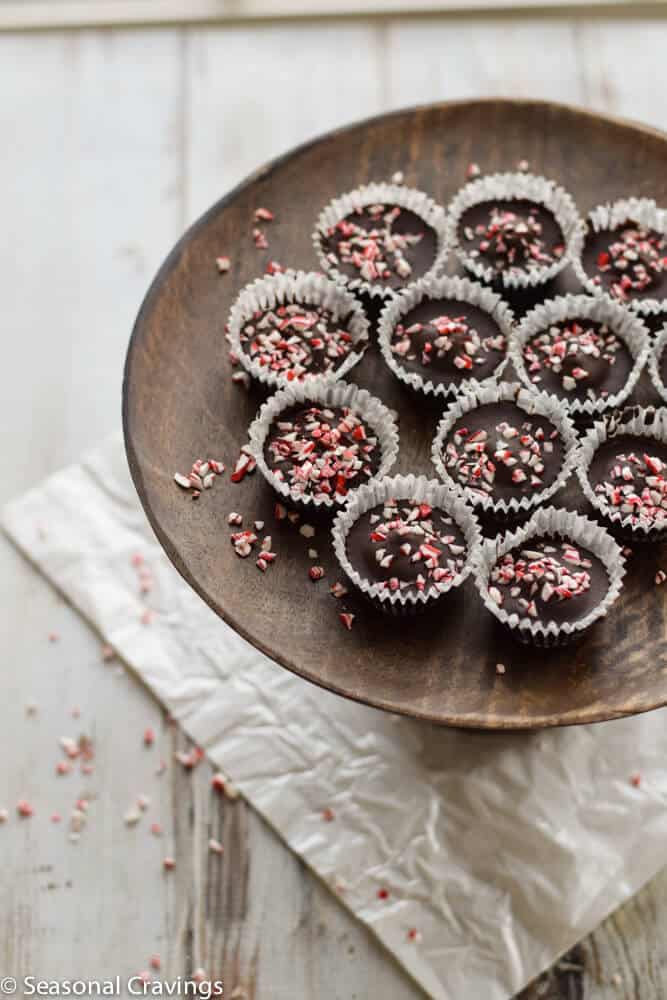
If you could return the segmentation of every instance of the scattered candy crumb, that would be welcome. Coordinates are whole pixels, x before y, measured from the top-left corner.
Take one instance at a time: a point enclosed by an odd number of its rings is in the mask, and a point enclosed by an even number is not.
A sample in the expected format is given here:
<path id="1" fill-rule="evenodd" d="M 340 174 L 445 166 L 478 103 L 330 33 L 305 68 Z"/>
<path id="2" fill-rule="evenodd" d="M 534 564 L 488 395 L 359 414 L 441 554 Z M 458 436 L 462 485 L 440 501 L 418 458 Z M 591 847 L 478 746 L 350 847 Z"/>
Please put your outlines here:
<path id="1" fill-rule="evenodd" d="M 332 822 L 335 818 L 334 810 L 329 807 L 325 807 L 322 811 L 322 819 L 326 822 Z"/>
<path id="2" fill-rule="evenodd" d="M 641 784 L 641 775 L 635 772 L 630 778 L 630 783 L 634 788 L 639 788 Z"/>
<path id="3" fill-rule="evenodd" d="M 224 274 L 228 273 L 231 267 L 231 261 L 229 257 L 225 256 L 220 256 L 216 258 L 216 265 L 219 273 Z"/>
<path id="4" fill-rule="evenodd" d="M 663 584 L 667 578 L 667 574 L 662 570 L 658 570 L 655 576 L 655 584 L 659 586 Z"/>
<path id="5" fill-rule="evenodd" d="M 355 616 L 354 614 L 344 612 L 339 614 L 339 618 L 341 622 L 348 631 L 351 631 Z"/>
<path id="6" fill-rule="evenodd" d="M 496 666 L 496 673 L 500 675 L 505 674 L 506 672 L 506 666 L 502 663 L 497 663 Z"/>
<path id="7" fill-rule="evenodd" d="M 208 846 L 210 852 L 215 854 L 220 855 L 224 853 L 224 847 L 219 841 L 214 838 L 210 838 Z"/>

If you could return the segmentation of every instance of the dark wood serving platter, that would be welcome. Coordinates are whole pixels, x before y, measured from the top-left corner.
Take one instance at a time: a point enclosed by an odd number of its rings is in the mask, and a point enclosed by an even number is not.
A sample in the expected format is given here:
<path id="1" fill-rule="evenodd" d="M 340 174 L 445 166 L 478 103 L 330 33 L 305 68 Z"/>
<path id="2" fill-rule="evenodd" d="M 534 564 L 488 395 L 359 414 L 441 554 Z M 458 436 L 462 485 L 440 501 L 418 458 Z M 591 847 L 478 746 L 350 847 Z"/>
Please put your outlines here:
<path id="1" fill-rule="evenodd" d="M 317 268 L 310 238 L 318 211 L 332 196 L 370 180 L 388 179 L 396 170 L 445 205 L 464 181 L 467 164 L 473 159 L 487 172 L 514 168 L 518 160 L 527 158 L 533 171 L 558 179 L 575 197 L 582 215 L 600 201 L 633 194 L 667 204 L 667 137 L 652 130 L 569 107 L 538 102 L 489 100 L 435 105 L 388 114 L 326 135 L 267 165 L 212 207 L 183 237 L 162 266 L 139 312 L 126 359 L 123 408 L 127 453 L 136 488 L 155 533 L 177 569 L 214 611 L 259 649 L 296 674 L 340 694 L 384 709 L 443 724 L 490 729 L 520 729 L 593 722 L 649 710 L 667 703 L 667 588 L 654 587 L 653 578 L 667 552 L 650 545 L 632 556 L 624 593 L 610 615 L 581 643 L 557 652 L 532 651 L 513 643 L 480 604 L 471 581 L 433 614 L 409 620 L 389 618 L 353 596 L 343 603 L 358 615 L 350 633 L 337 620 L 342 603 L 331 598 L 327 585 L 339 577 L 329 546 L 327 523 L 317 523 L 317 538 L 308 543 L 292 524 L 273 522 L 274 495 L 259 474 L 232 485 L 228 473 L 195 503 L 173 483 L 174 471 L 188 471 L 194 458 L 206 454 L 233 465 L 264 394 L 254 387 L 249 393 L 232 383 L 223 328 L 233 299 L 244 284 L 263 273 L 269 260 L 304 269 Z M 439 413 L 399 385 L 373 345 L 350 379 L 372 390 L 400 414 L 401 454 L 394 471 L 434 473 L 428 457 Z M 265 576 L 256 570 L 253 559 L 239 560 L 229 542 L 228 512 L 264 519 L 280 557 Z M 253 210 L 264 204 L 277 216 L 268 229 L 269 251 L 256 250 L 251 236 Z M 309 544 L 318 549 L 328 578 L 314 585 L 307 576 Z M 557 499 L 561 505 L 587 510 L 574 481 Z M 572 275 L 565 272 L 547 294 L 579 290 Z M 218 276 L 214 259 L 222 253 L 232 257 L 231 273 Z M 656 403 L 645 375 L 634 400 Z M 517 312 L 531 303 L 509 298 Z M 501 677 L 494 668 L 500 660 L 508 667 Z"/>

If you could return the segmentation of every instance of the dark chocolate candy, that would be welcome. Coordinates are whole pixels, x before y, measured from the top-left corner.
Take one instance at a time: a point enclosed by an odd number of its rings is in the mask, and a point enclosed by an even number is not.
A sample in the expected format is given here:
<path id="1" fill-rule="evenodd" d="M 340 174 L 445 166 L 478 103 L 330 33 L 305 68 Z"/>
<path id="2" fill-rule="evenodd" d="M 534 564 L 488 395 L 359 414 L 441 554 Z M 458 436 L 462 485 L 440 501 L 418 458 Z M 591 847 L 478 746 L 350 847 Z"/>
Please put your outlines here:
<path id="1" fill-rule="evenodd" d="M 559 537 L 531 538 L 499 559 L 492 569 L 489 580 L 489 596 L 495 603 L 509 614 L 517 613 L 520 617 L 545 624 L 552 621 L 560 625 L 579 621 L 600 605 L 609 588 L 609 579 L 605 566 L 593 553 L 566 539 Z"/>
<path id="2" fill-rule="evenodd" d="M 473 205 L 464 212 L 459 220 L 457 232 L 459 243 L 465 255 L 498 273 L 509 271 L 526 272 L 552 265 L 562 257 L 565 249 L 563 232 L 553 213 L 543 205 L 524 199 L 513 199 L 497 201 L 486 201 Z"/>
<path id="3" fill-rule="evenodd" d="M 264 450 L 265 459 L 269 468 L 288 485 L 293 495 L 342 500 L 350 489 L 357 487 L 377 473 L 381 462 L 381 450 L 376 436 L 369 424 L 355 412 L 346 407 L 310 405 L 294 406 L 282 412 L 270 427 Z"/>
<path id="4" fill-rule="evenodd" d="M 385 285 L 389 290 L 400 290 L 430 270 L 435 261 L 438 249 L 436 231 L 412 210 L 390 205 L 377 205 L 367 207 L 345 217 L 322 238 L 322 249 L 333 265 L 348 278 L 358 278 L 369 284 Z"/>
<path id="5" fill-rule="evenodd" d="M 491 376 L 506 355 L 506 340 L 494 318 L 481 308 L 466 302 L 452 299 L 426 299 L 406 314 L 393 332 L 391 348 L 399 364 L 407 370 L 414 371 L 434 383 L 457 383 L 473 377 L 480 381 Z"/>
<path id="6" fill-rule="evenodd" d="M 307 375 L 325 373 L 337 369 L 352 350 L 358 350 L 349 331 L 350 316 L 335 319 L 331 312 L 319 306 L 291 303 L 259 312 L 241 328 L 240 339 L 243 351 L 262 366 L 290 379 L 301 380 Z"/>
<path id="7" fill-rule="evenodd" d="M 600 444 L 593 457 L 589 471 L 589 481 L 595 493 L 614 510 L 631 517 L 633 522 L 664 528 L 667 522 L 667 445 L 650 438 L 625 434 L 620 434 Z"/>
<path id="8" fill-rule="evenodd" d="M 512 402 L 500 402 L 481 405 L 462 416 L 450 431 L 444 443 L 443 461 L 452 479 L 458 484 L 497 501 L 534 494 L 545 489 L 553 483 L 561 470 L 565 449 L 560 434 L 552 422 L 541 415 L 529 414 Z"/>
<path id="9" fill-rule="evenodd" d="M 596 232 L 589 226 L 582 253 L 582 265 L 589 277 L 602 289 L 619 301 L 624 302 L 649 298 L 661 299 L 667 296 L 667 237 L 653 230 L 649 230 L 631 220 L 612 229 L 606 229 Z"/>
<path id="10" fill-rule="evenodd" d="M 359 517 L 350 530 L 347 540 L 347 554 L 351 564 L 361 577 L 372 582 L 381 582 L 391 591 L 412 592 L 427 591 L 434 585 L 439 589 L 446 590 L 465 564 L 467 548 L 463 533 L 451 516 L 446 512 L 415 500 L 390 501 L 373 508 Z"/>
<path id="11" fill-rule="evenodd" d="M 525 345 L 523 354 L 526 370 L 531 381 L 541 389 L 567 400 L 595 399 L 619 392 L 626 383 L 632 367 L 633 359 L 625 342 L 604 324 L 588 319 L 570 319 L 554 324 L 533 336 Z"/>

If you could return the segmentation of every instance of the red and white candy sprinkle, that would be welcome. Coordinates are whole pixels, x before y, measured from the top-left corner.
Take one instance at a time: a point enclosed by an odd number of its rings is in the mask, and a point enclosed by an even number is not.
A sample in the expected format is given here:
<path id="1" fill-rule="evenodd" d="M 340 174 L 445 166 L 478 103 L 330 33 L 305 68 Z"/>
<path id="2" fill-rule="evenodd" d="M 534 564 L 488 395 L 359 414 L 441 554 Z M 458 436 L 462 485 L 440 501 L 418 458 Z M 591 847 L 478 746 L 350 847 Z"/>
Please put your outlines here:
<path id="1" fill-rule="evenodd" d="M 190 472 L 187 476 L 177 472 L 173 477 L 175 482 L 182 488 L 189 491 L 193 499 L 198 498 L 203 490 L 210 489 L 213 485 L 216 475 L 221 475 L 226 469 L 222 462 L 211 459 L 196 459 L 192 466 Z"/>
<path id="2" fill-rule="evenodd" d="M 220 256 L 216 258 L 216 263 L 217 269 L 220 274 L 224 274 L 228 273 L 231 267 L 231 261 L 229 257 L 225 256 Z"/>

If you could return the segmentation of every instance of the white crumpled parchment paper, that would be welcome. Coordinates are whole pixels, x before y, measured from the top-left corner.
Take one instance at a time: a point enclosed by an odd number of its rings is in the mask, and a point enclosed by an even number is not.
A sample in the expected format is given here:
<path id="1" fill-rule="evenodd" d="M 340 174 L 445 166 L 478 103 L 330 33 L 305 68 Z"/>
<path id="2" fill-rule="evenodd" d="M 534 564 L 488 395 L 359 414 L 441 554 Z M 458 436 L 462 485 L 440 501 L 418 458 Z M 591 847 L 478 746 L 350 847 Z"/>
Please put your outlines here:
<path id="1" fill-rule="evenodd" d="M 79 465 L 64 470 L 4 509 L 4 529 L 130 664 L 218 766 L 228 772 L 251 803 L 318 874 L 340 890 L 340 901 L 366 922 L 429 995 L 440 1000 L 471 998 L 506 1000 L 632 894 L 667 861 L 667 731 L 664 711 L 596 726 L 503 736 L 441 729 L 356 705 L 305 683 L 265 658 L 224 625 L 185 585 L 154 540 L 130 482 L 120 436 L 115 436 Z M 152 567 L 157 582 L 150 601 L 157 613 L 151 626 L 140 624 L 142 605 L 130 559 L 140 550 Z M 322 822 L 323 808 L 333 808 L 335 821 Z M 635 771 L 643 775 L 639 789 L 628 780 Z M 378 899 L 378 888 L 389 889 L 389 899 Z M 421 941 L 408 938 L 410 928 L 418 930 Z"/>

